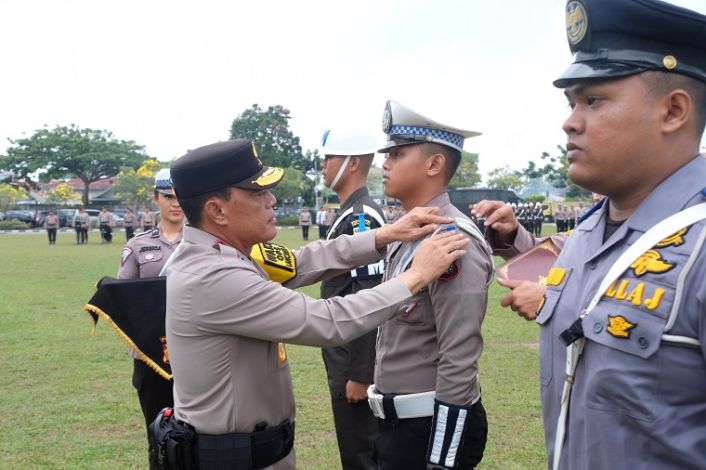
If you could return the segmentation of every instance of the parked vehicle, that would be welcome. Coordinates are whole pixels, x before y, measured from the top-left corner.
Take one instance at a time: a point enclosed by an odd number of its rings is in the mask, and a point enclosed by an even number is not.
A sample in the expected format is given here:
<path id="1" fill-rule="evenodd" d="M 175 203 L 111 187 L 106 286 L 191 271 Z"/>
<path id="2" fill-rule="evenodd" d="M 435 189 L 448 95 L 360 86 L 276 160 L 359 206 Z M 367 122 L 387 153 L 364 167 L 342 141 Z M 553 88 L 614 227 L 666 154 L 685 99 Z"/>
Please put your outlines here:
<path id="1" fill-rule="evenodd" d="M 5 213 L 5 220 L 15 220 L 27 223 L 32 225 L 34 220 L 34 212 L 30 210 L 12 210 Z"/>

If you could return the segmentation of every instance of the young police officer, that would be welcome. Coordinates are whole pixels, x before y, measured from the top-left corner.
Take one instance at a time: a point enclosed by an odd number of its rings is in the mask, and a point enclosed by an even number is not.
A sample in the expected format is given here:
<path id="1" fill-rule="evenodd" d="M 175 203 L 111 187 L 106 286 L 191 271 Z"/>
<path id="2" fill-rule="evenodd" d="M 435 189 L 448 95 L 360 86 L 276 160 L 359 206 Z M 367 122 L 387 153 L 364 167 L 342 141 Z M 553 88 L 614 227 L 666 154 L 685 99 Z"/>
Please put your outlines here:
<path id="1" fill-rule="evenodd" d="M 706 119 L 706 16 L 656 0 L 571 0 L 566 3 L 567 35 L 575 61 L 554 84 L 563 89 L 572 111 L 562 127 L 567 135 L 569 175 L 573 182 L 587 189 L 607 196 L 607 201 L 572 232 L 549 276 L 545 300 L 539 312 L 542 397 L 547 453 L 554 469 L 703 469 L 706 456 L 706 252 L 702 248 L 706 233 L 705 211 L 706 159 L 698 153 Z"/>
<path id="2" fill-rule="evenodd" d="M 391 316 L 426 284 L 446 271 L 453 261 L 464 254 L 465 238 L 449 233 L 423 243 L 410 270 L 378 286 L 344 297 L 316 300 L 286 287 L 296 287 L 379 260 L 388 241 L 416 239 L 434 230 L 434 226 L 421 226 L 430 222 L 446 223 L 450 218 L 436 216 L 433 209 L 417 210 L 394 224 L 329 241 L 314 241 L 295 253 L 267 242 L 276 236 L 274 209 L 275 199 L 268 189 L 282 181 L 282 169 L 263 167 L 252 143 L 243 138 L 199 147 L 174 162 L 171 169 L 175 190 L 190 225 L 185 228 L 183 241 L 168 269 L 166 327 L 170 359 L 174 380 L 175 417 L 193 427 L 198 435 L 198 460 L 201 468 L 257 468 L 294 469 L 294 398 L 284 342 L 318 346 L 340 345 L 372 329 Z M 250 257 L 251 252 L 261 252 L 283 285 L 271 281 L 267 273 Z M 160 428 L 168 417 L 163 414 L 154 427 Z M 184 443 L 192 451 L 195 446 Z"/>
<path id="3" fill-rule="evenodd" d="M 342 346 L 327 348 L 322 350 L 328 378 L 342 470 L 371 470 L 376 468 L 374 456 L 374 443 L 377 436 L 377 422 L 367 403 L 367 389 L 373 381 L 376 330 L 373 330 Z M 344 234 L 350 235 L 381 227 L 385 222 L 381 210 L 368 194 L 365 184 L 377 147 L 375 137 L 364 132 L 327 130 L 322 139 L 322 153 L 324 157 L 321 166 L 324 185 L 334 190 L 342 203 L 338 216 L 329 229 L 327 239 L 332 239 Z M 330 298 L 350 294 L 380 284 L 385 262 L 381 261 L 368 265 L 362 266 L 321 283 L 321 298 Z"/>
<path id="4" fill-rule="evenodd" d="M 138 235 L 129 241 L 123 249 L 117 279 L 126 279 L 154 277 L 159 275 L 162 268 L 181 240 L 184 223 L 184 215 L 173 192 L 169 169 L 162 169 L 156 174 L 153 201 L 160 209 L 160 221 L 157 227 L 150 231 Z M 137 391 L 146 426 L 150 424 L 164 407 L 173 406 L 172 381 L 163 378 L 137 357 L 136 353 L 131 349 L 130 353 L 134 360 L 132 382 Z M 153 446 L 148 433 L 149 452 L 153 453 Z M 150 459 L 150 465 L 154 466 L 154 459 Z M 136 298 L 135 302 L 141 301 Z"/>
<path id="5" fill-rule="evenodd" d="M 472 239 L 464 256 L 447 267 L 447 272 L 407 302 L 404 309 L 379 328 L 374 386 L 369 391 L 370 404 L 379 420 L 380 432 L 377 443 L 379 465 L 382 470 L 442 468 L 474 468 L 482 458 L 487 436 L 487 418 L 481 402 L 477 363 L 482 351 L 481 324 L 486 311 L 488 286 L 493 274 L 493 264 L 489 249 L 477 227 L 450 203 L 446 187 L 460 162 L 464 138 L 479 134 L 439 124 L 393 101 L 388 101 L 383 119 L 383 129 L 388 135 L 388 142 L 381 151 L 388 154 L 382 169 L 385 195 L 399 199 L 406 211 L 425 206 L 439 206 L 443 215 L 454 217 L 455 230 Z M 402 243 L 389 247 L 384 280 L 406 270 L 411 260 L 416 261 L 415 243 Z"/>

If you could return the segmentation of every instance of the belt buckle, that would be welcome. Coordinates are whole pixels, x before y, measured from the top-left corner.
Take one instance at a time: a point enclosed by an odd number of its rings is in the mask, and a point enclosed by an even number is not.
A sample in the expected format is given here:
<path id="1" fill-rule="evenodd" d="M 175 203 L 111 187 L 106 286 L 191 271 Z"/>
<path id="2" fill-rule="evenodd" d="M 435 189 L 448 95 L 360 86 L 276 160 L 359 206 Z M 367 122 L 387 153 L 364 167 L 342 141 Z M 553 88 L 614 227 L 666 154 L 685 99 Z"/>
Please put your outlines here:
<path id="1" fill-rule="evenodd" d="M 371 409 L 374 416 L 381 419 L 385 419 L 385 414 L 382 405 L 382 395 L 377 393 L 376 392 L 374 383 L 367 388 L 368 402 L 369 406 Z"/>

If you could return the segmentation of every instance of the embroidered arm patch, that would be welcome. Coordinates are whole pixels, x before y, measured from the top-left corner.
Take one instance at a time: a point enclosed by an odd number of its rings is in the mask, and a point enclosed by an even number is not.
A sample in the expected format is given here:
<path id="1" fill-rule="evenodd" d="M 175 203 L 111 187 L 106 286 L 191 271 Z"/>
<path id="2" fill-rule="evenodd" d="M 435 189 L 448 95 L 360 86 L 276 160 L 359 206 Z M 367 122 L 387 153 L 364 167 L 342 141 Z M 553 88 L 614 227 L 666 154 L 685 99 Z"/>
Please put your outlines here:
<path id="1" fill-rule="evenodd" d="M 296 276 L 296 260 L 294 254 L 287 247 L 273 243 L 265 242 L 253 246 L 250 254 L 251 258 L 261 266 L 265 270 L 272 281 L 280 283 L 284 283 Z"/>

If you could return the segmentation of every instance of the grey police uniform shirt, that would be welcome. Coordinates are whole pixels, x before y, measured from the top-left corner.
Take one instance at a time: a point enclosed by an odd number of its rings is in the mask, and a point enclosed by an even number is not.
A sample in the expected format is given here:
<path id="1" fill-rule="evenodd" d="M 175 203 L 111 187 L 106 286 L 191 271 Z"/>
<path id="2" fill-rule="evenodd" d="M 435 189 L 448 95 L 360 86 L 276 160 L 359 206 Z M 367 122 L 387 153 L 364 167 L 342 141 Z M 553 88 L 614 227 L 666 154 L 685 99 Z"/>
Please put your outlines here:
<path id="1" fill-rule="evenodd" d="M 395 313 L 412 295 L 402 281 L 394 280 L 351 296 L 315 300 L 291 289 L 348 271 L 353 267 L 374 262 L 383 256 L 375 247 L 375 230 L 351 236 L 342 236 L 330 241 L 316 241 L 295 252 L 297 276 L 283 285 L 270 281 L 267 274 L 244 253 L 221 243 L 210 233 L 186 226 L 181 247 L 168 268 L 166 327 L 170 358 L 174 379 L 174 393 L 176 416 L 194 426 L 200 433 L 215 434 L 253 431 L 258 422 L 273 426 L 295 418 L 295 406 L 285 343 L 319 346 L 332 346 L 344 343 L 372 329 Z M 294 452 L 272 468 L 294 469 Z"/>
<path id="2" fill-rule="evenodd" d="M 706 282 L 706 250 L 699 251 L 685 280 L 680 303 L 675 298 L 675 287 L 699 238 L 705 235 L 706 222 L 701 221 L 659 243 L 631 265 L 605 293 L 590 315 L 583 320 L 583 329 L 587 339 L 584 351 L 577 368 L 572 392 L 561 469 L 703 469 L 706 465 Z M 706 184 L 706 158 L 698 156 L 661 183 L 607 241 L 603 243 L 606 215 L 605 206 L 582 222 L 568 239 L 555 265 L 558 274 L 550 285 L 536 321 L 541 327 L 540 356 L 540 376 L 547 452 L 551 463 L 565 373 L 566 348 L 557 338 L 589 303 L 609 269 L 624 250 L 655 224 L 687 207 L 704 201 L 702 190 Z M 674 322 L 669 334 L 698 339 L 700 346 L 692 347 L 661 341 L 671 316 Z"/>
<path id="3" fill-rule="evenodd" d="M 161 232 L 160 226 L 150 231 L 139 234 L 126 243 L 123 249 L 117 279 L 126 279 L 152 277 L 158 276 L 163 266 L 179 244 L 182 238 L 182 233 L 171 242 L 166 239 Z"/>
<path id="4" fill-rule="evenodd" d="M 344 345 L 331 348 L 326 348 L 322 351 L 328 375 L 329 385 L 337 396 L 345 399 L 345 387 L 348 380 L 369 384 L 373 382 L 375 352 L 376 330 L 373 330 Z M 362 266 L 333 278 L 321 282 L 321 298 L 329 298 L 354 293 L 380 284 L 384 270 L 384 262 L 380 261 L 369 265 Z M 383 221 L 384 216 L 376 203 L 370 198 L 367 188 L 363 187 L 353 192 L 340 208 L 339 213 L 343 214 L 349 209 L 354 209 L 336 228 L 335 233 L 328 234 L 330 239 L 345 234 L 352 234 L 358 231 L 359 216 L 356 212 L 356 208 L 365 205 L 377 211 Z M 381 224 L 371 216 L 366 214 L 366 230 L 378 228 Z"/>
<path id="5" fill-rule="evenodd" d="M 113 214 L 109 212 L 105 212 L 101 211 L 98 216 L 99 225 L 100 224 L 104 224 L 108 225 L 112 227 L 115 225 L 115 220 Z"/>
<path id="6" fill-rule="evenodd" d="M 134 213 L 126 212 L 124 215 L 123 220 L 123 224 L 125 228 L 132 227 L 134 227 L 134 224 L 136 220 Z"/>
<path id="7" fill-rule="evenodd" d="M 118 279 L 128 279 L 157 277 L 161 271 L 164 265 L 181 241 L 182 233 L 171 243 L 163 236 L 159 227 L 150 231 L 137 235 L 127 242 L 122 251 L 120 264 L 117 276 Z M 133 349 L 129 348 L 130 357 L 139 358 L 137 354 Z"/>
<path id="8" fill-rule="evenodd" d="M 475 398 L 474 386 L 478 377 L 478 362 L 483 346 L 481 327 L 487 304 L 487 289 L 493 274 L 492 258 L 488 248 L 474 240 L 465 248 L 467 253 L 450 267 L 449 271 L 438 280 L 430 284 L 406 303 L 393 318 L 381 325 L 377 341 L 375 379 L 375 387 L 384 394 L 409 394 L 436 390 L 436 399 L 459 406 L 469 406 Z M 408 244 L 398 243 L 389 247 L 384 280 L 392 276 Z M 426 204 L 440 208 L 442 215 L 469 219 L 451 204 L 447 193 L 442 193 Z"/>
<path id="9" fill-rule="evenodd" d="M 58 229 L 60 224 L 59 219 L 57 215 L 51 215 L 51 214 L 46 216 L 44 223 L 44 228 L 51 229 Z"/>

